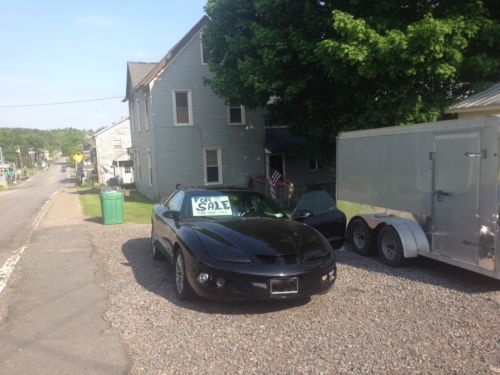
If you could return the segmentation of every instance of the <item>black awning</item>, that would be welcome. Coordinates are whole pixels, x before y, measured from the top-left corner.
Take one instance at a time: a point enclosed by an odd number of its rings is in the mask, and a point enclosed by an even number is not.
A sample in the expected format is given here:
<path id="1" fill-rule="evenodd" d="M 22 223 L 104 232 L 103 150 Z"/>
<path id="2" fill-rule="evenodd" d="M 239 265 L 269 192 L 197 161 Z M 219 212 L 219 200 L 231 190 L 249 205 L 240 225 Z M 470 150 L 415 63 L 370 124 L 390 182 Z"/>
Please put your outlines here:
<path id="1" fill-rule="evenodd" d="M 289 128 L 265 128 L 265 148 L 271 152 L 282 152 L 291 151 L 299 148 L 307 144 L 307 139 L 302 136 L 292 135 L 292 134 Z"/>

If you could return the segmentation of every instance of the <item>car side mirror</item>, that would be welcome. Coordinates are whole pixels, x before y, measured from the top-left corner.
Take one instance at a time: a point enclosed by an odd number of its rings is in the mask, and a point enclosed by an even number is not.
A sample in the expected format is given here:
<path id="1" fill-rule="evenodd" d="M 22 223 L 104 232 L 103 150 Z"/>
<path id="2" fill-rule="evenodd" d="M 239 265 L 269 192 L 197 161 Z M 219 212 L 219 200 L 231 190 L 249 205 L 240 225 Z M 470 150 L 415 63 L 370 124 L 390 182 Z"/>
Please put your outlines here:
<path id="1" fill-rule="evenodd" d="M 308 218 L 314 216 L 312 211 L 303 209 L 305 210 L 299 210 L 294 212 L 292 216 L 292 220 L 299 221 L 303 221 Z"/>
<path id="2" fill-rule="evenodd" d="M 165 210 L 162 215 L 166 218 L 176 220 L 178 220 L 179 216 L 179 211 L 167 210 Z"/>

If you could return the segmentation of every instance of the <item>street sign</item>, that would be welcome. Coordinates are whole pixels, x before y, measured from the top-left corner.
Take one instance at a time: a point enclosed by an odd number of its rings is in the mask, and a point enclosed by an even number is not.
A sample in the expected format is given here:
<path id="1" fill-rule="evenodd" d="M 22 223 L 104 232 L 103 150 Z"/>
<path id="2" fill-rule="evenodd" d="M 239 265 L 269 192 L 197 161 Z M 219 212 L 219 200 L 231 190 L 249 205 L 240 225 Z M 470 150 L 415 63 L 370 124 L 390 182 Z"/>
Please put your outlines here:
<path id="1" fill-rule="evenodd" d="M 73 160 L 77 162 L 78 163 L 79 163 L 83 160 L 84 156 L 82 153 L 78 152 L 78 153 L 73 154 L 72 159 L 73 157 Z"/>

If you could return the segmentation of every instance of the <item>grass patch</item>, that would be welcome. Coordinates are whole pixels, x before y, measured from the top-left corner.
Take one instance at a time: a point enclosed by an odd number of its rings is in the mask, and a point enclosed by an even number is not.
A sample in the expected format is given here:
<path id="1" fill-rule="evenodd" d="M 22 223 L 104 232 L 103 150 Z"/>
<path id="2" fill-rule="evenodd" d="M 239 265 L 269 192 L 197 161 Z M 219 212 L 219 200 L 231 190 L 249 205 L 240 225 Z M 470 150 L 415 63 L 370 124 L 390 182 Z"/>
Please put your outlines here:
<path id="1" fill-rule="evenodd" d="M 151 222 L 152 207 L 158 203 L 149 199 L 137 192 L 132 191 L 129 197 L 125 196 L 124 199 L 124 221 L 142 224 L 147 224 Z M 100 189 L 96 188 L 78 188 L 79 197 L 85 214 L 87 216 L 91 219 L 102 221 L 100 198 Z"/>
<path id="2" fill-rule="evenodd" d="M 346 216 L 348 221 L 357 214 L 379 213 L 385 210 L 378 207 L 369 205 L 350 202 L 344 201 L 337 201 L 337 208 L 341 210 Z"/>

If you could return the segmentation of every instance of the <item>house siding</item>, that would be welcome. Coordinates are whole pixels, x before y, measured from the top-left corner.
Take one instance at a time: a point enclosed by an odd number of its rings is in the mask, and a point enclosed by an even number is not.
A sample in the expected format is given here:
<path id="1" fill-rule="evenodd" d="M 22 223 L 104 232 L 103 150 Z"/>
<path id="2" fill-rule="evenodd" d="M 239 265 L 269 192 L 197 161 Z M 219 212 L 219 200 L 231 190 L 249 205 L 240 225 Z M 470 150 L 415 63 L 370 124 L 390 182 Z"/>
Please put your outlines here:
<path id="1" fill-rule="evenodd" d="M 309 170 L 308 159 L 302 158 L 298 159 L 288 155 L 285 158 L 286 179 L 296 185 L 311 185 L 329 183 L 333 184 L 335 181 L 335 169 L 333 165 L 317 170 Z"/>
<path id="2" fill-rule="evenodd" d="M 154 141 L 154 130 L 150 124 L 149 129 L 146 130 L 144 126 L 139 126 L 138 122 L 141 121 L 141 115 L 135 116 L 133 109 L 133 104 L 137 97 L 143 100 L 144 96 L 142 90 L 136 92 L 131 96 L 130 101 L 129 110 L 131 115 L 132 145 L 136 151 L 136 158 L 134 168 L 136 189 L 143 194 L 152 199 L 156 198 L 157 194 L 155 190 L 155 183 L 156 177 L 153 173 L 153 186 L 149 186 L 147 166 L 148 166 L 147 154 L 147 150 L 150 149 L 153 155 L 155 146 Z M 139 170 L 135 166 L 140 163 L 141 172 L 139 177 Z M 155 171 L 154 162 L 154 156 L 153 159 L 153 172 Z"/>
<path id="3" fill-rule="evenodd" d="M 224 100 L 216 96 L 210 88 L 204 85 L 204 77 L 210 77 L 208 66 L 201 63 L 200 34 L 196 35 L 166 68 L 155 79 L 150 85 L 151 114 L 149 131 L 142 131 L 134 134 L 134 147 L 141 150 L 141 166 L 147 165 L 147 148 L 150 148 L 153 156 L 153 188 L 149 187 L 143 167 L 142 179 L 137 185 L 137 189 L 149 197 L 157 199 L 174 191 L 177 184 L 189 186 L 200 186 L 204 184 L 203 149 L 221 147 L 222 151 L 222 179 L 225 186 L 236 186 L 246 185 L 249 178 L 265 174 L 264 146 L 264 120 L 261 111 L 246 111 L 246 125 L 229 125 L 227 107 Z M 172 90 L 190 90 L 192 97 L 193 126 L 174 126 Z"/>
<path id="4" fill-rule="evenodd" d="M 112 126 L 97 133 L 94 138 L 96 153 L 96 159 L 99 184 L 109 184 L 112 178 L 122 178 L 124 183 L 129 183 L 128 176 L 123 176 L 121 175 L 118 167 L 113 168 L 113 161 L 127 153 L 127 149 L 131 144 L 130 123 L 128 119 L 126 119 Z M 115 148 L 114 141 L 121 141 L 121 148 Z"/>

